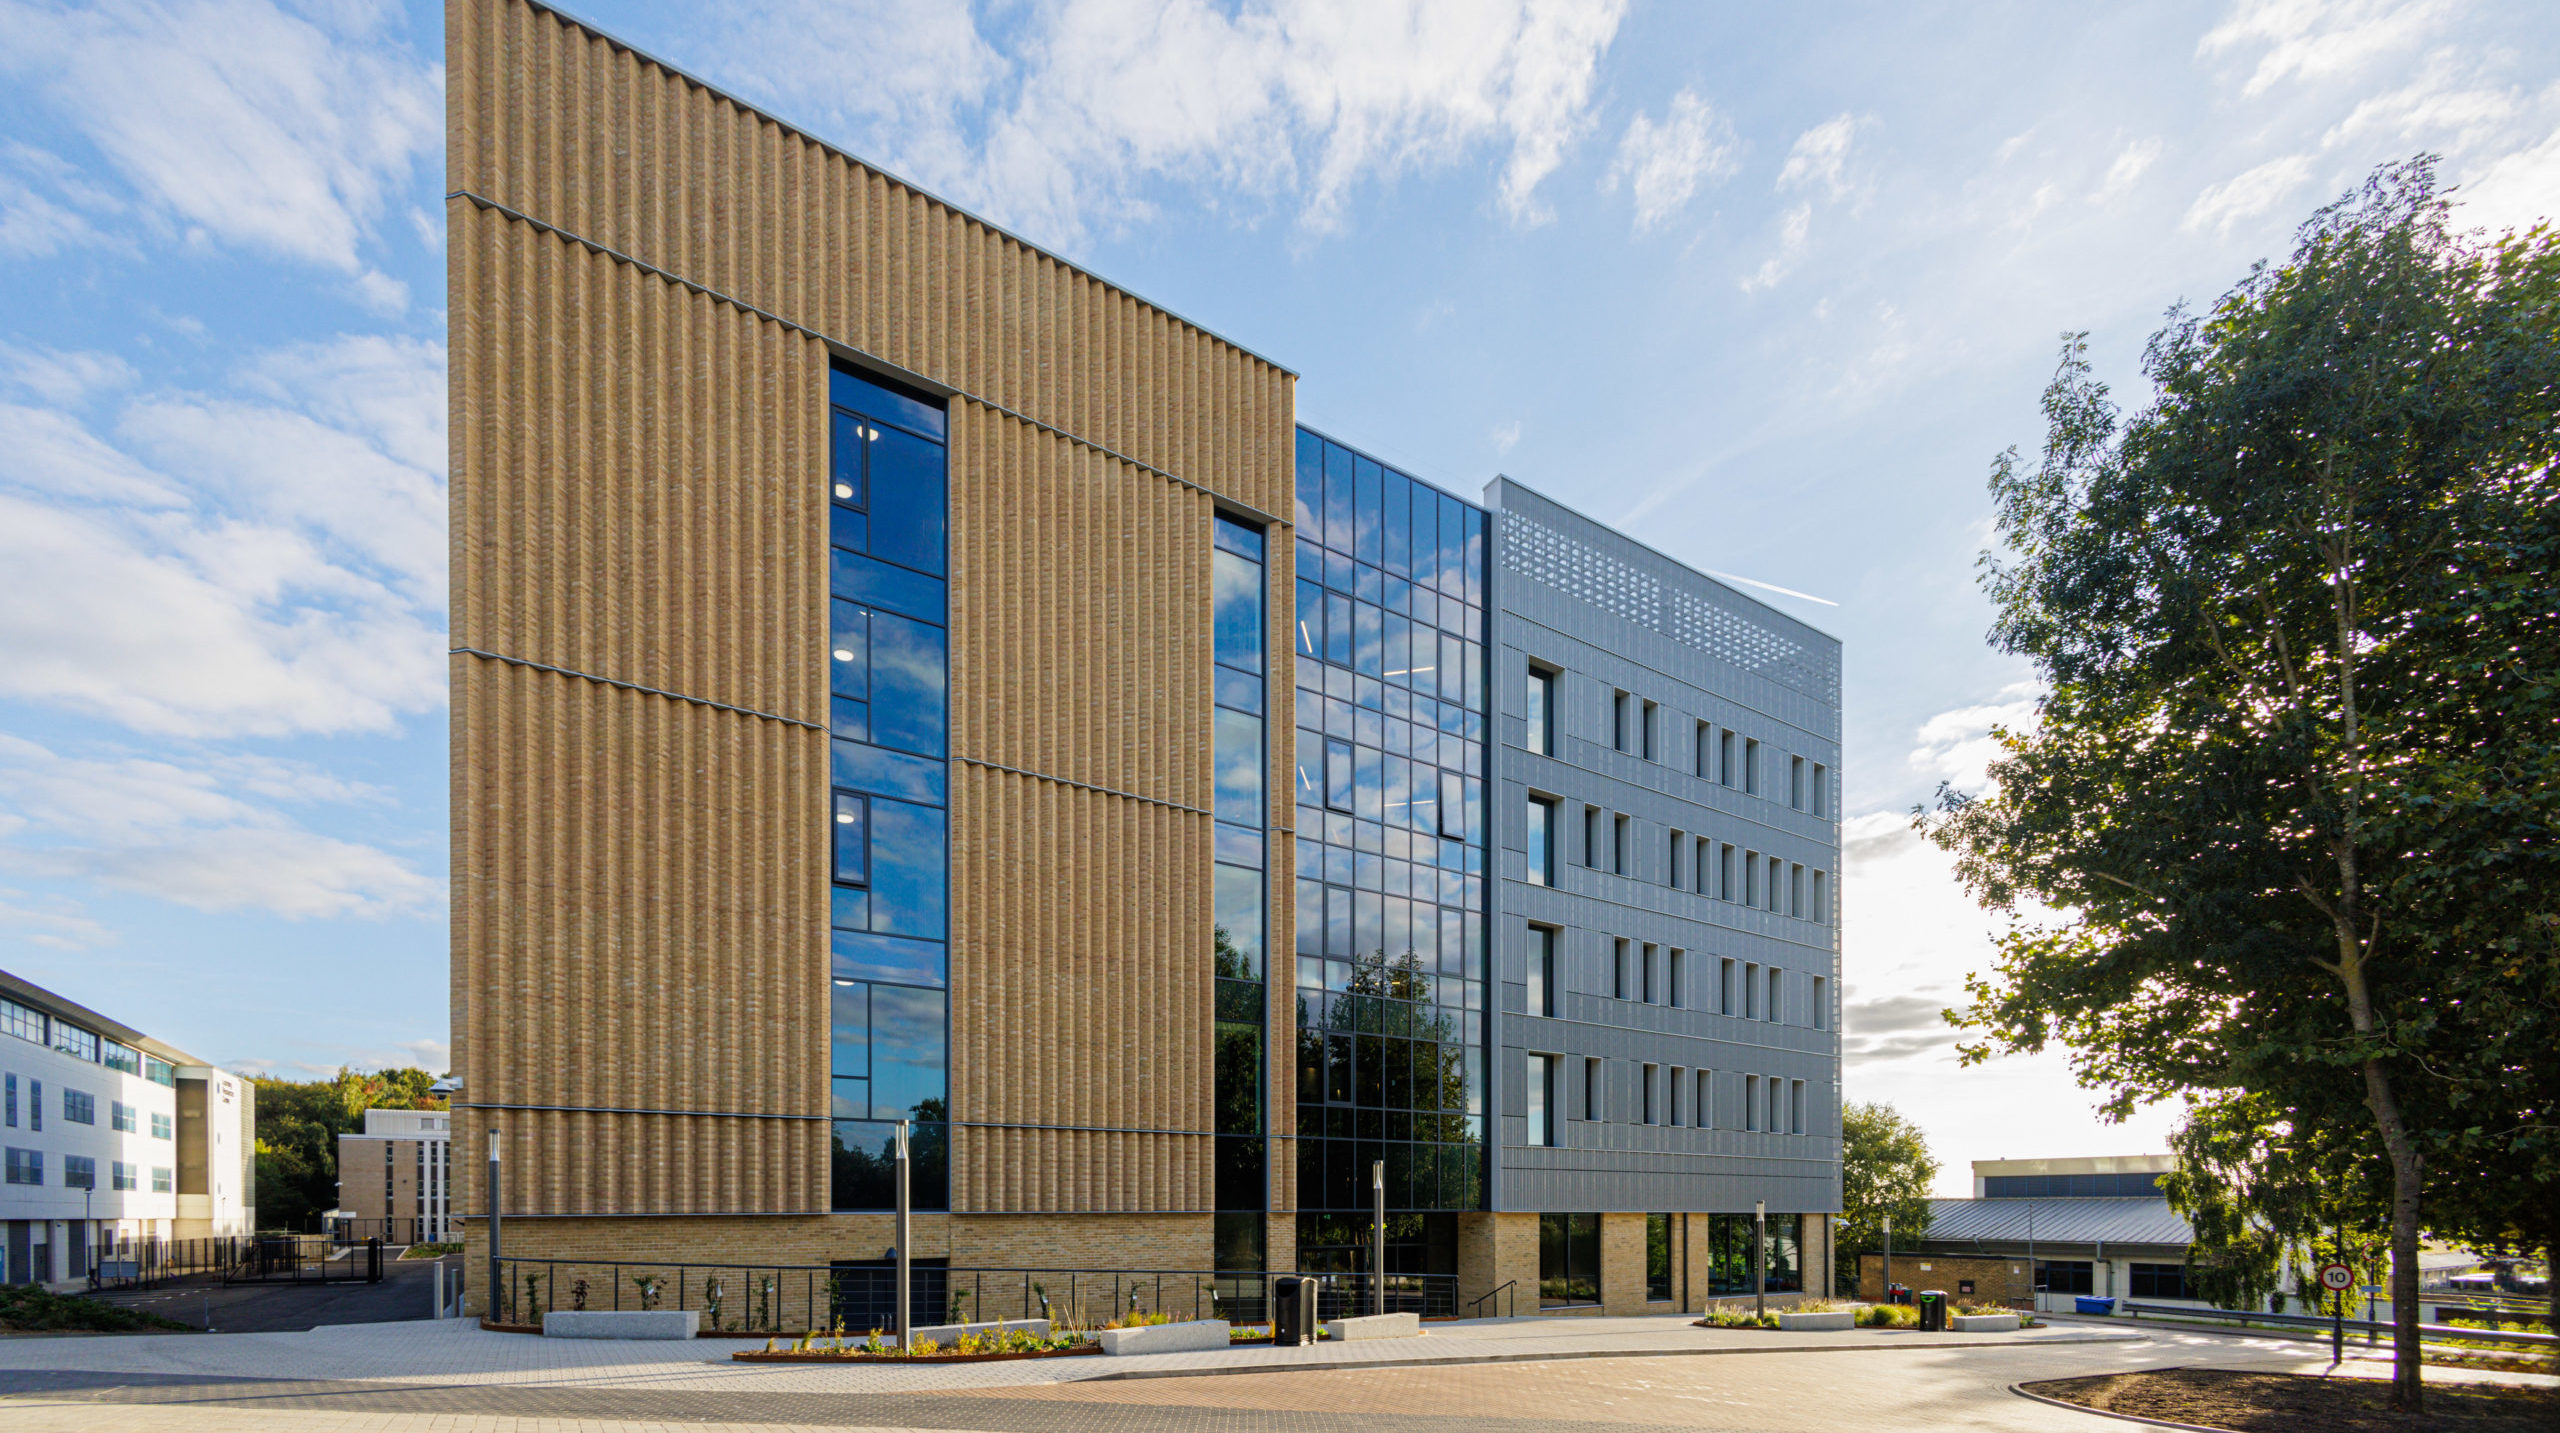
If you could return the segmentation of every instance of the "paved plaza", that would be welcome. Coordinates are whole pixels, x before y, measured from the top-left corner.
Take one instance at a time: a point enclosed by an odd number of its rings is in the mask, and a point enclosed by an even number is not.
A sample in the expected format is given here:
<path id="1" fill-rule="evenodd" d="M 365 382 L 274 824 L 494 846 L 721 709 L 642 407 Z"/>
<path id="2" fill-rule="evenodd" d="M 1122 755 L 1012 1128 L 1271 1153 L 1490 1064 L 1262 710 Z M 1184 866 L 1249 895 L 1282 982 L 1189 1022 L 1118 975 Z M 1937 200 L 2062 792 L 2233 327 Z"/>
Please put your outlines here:
<path id="1" fill-rule="evenodd" d="M 2002 1337 L 1863 1330 L 1828 1335 L 1700 1329 L 1666 1318 L 1516 1320 L 1436 1326 L 1421 1340 L 1107 1359 L 1093 1358 L 931 1367 L 738 1365 L 726 1354 L 752 1343 L 568 1341 L 489 1333 L 459 1322 L 352 1325 L 294 1333 L 0 1339 L 0 1424 L 13 1430 L 200 1429 L 213 1433 L 403 1433 L 407 1430 L 910 1428 L 1018 1433 L 1141 1433 L 1200 1428 L 1290 1433 L 1381 1428 L 1519 1433 L 1647 1427 L 1752 1430 L 1829 1429 L 1863 1424 L 1967 1430 L 2125 1428 L 2124 1422 L 2037 1405 L 2008 1391 L 2021 1381 L 2176 1365 L 2314 1371 L 2327 1368 L 2299 1342 L 2205 1333 L 2066 1325 Z"/>

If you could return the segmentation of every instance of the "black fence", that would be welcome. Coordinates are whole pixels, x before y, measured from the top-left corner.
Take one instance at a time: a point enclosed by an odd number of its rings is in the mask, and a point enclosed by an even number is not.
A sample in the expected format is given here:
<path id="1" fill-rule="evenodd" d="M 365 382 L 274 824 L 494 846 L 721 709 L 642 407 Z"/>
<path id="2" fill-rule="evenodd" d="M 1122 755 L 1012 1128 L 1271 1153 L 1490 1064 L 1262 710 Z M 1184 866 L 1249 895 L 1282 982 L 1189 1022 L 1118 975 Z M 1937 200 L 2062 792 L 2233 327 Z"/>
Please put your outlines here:
<path id="1" fill-rule="evenodd" d="M 356 1245 L 375 1239 L 387 1247 L 399 1248 L 422 1243 L 452 1242 L 460 1239 L 459 1225 L 448 1220 L 411 1217 L 389 1218 L 367 1218 L 341 1216 L 324 1221 L 321 1233 L 341 1245 Z"/>
<path id="2" fill-rule="evenodd" d="M 149 1289 L 168 1282 L 199 1278 L 215 1278 L 239 1259 L 245 1246 L 252 1242 L 248 1237 L 232 1236 L 180 1240 L 160 1239 L 128 1240 L 111 1249 L 101 1248 L 92 1264 L 92 1287 L 104 1289 Z"/>
<path id="3" fill-rule="evenodd" d="M 326 1236 L 261 1237 L 245 1241 L 238 1257 L 220 1272 L 223 1284 L 316 1284 L 379 1283 L 383 1276 L 383 1245 L 378 1239 L 348 1246 Z"/>
<path id="4" fill-rule="evenodd" d="M 838 1327 L 857 1333 L 898 1328 L 894 1263 L 877 1259 L 826 1265 L 712 1264 L 566 1258 L 503 1258 L 493 1322 L 534 1325 L 549 1310 L 699 1309 L 706 1329 L 793 1334 Z M 916 1260 L 911 1264 L 908 1326 L 1045 1317 L 1065 1326 L 1094 1329 L 1133 1315 L 1162 1314 L 1178 1319 L 1221 1319 L 1240 1324 L 1268 1322 L 1276 1273 L 951 1267 L 938 1261 Z M 1447 1275 L 1388 1275 L 1384 1292 L 1386 1310 L 1437 1318 L 1459 1317 L 1456 1277 Z M 1371 1275 L 1333 1274 L 1319 1277 L 1319 1317 L 1331 1319 L 1371 1311 Z"/>

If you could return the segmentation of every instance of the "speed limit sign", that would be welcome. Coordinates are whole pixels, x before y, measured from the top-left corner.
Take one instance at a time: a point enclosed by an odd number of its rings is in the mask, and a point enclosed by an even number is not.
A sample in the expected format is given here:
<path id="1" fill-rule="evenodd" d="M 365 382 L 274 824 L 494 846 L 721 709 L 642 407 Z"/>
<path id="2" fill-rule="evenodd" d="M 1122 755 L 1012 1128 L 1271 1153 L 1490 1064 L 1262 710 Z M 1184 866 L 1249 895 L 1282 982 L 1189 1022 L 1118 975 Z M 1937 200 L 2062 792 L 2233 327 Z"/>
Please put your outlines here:
<path id="1" fill-rule="evenodd" d="M 2349 1266 L 2341 1263 L 2330 1263 L 2321 1268 L 2319 1278 L 2323 1289 L 2334 1293 L 2347 1291 L 2353 1284 L 2353 1275 Z"/>

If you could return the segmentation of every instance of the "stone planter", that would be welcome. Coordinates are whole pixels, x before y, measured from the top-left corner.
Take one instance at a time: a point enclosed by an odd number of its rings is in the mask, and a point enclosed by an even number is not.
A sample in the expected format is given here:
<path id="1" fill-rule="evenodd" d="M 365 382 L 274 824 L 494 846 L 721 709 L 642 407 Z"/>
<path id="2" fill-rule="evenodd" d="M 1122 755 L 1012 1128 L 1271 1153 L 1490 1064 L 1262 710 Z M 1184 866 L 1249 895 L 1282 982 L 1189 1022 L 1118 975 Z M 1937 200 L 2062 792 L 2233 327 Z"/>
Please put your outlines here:
<path id="1" fill-rule="evenodd" d="M 1097 1336 L 1104 1354 L 1119 1356 L 1201 1351 L 1227 1348 L 1230 1343 L 1230 1324 L 1224 1320 L 1202 1320 L 1169 1324 L 1102 1330 Z"/>
<path id="2" fill-rule="evenodd" d="M 541 1330 L 545 1337 L 648 1340 L 677 1340 L 694 1338 L 699 1330 L 700 1310 L 654 1310 L 650 1311 L 553 1311 L 545 1313 Z"/>
<path id="3" fill-rule="evenodd" d="M 1323 1328 L 1328 1339 L 1338 1341 L 1357 1341 L 1421 1336 L 1420 1315 L 1411 1311 L 1339 1319 L 1324 1322 Z"/>
<path id="4" fill-rule="evenodd" d="M 1783 1331 L 1831 1331 L 1848 1330 L 1854 1327 L 1855 1313 L 1849 1310 L 1812 1312 L 1779 1312 L 1779 1328 Z"/>
<path id="5" fill-rule="evenodd" d="M 1043 1318 L 952 1324 L 933 1326 L 919 1326 L 912 1331 L 912 1338 L 917 1341 L 928 1340 L 947 1346 L 967 1335 L 990 1336 L 1016 1331 L 1025 1331 L 1036 1337 L 1045 1338 L 1050 1335 L 1050 1320 Z"/>
<path id="6" fill-rule="evenodd" d="M 2002 1314 L 1956 1315 L 1949 1319 L 1949 1327 L 1956 1332 L 2002 1332 L 2015 1331 L 2020 1328 L 2020 1316 L 2015 1313 Z"/>

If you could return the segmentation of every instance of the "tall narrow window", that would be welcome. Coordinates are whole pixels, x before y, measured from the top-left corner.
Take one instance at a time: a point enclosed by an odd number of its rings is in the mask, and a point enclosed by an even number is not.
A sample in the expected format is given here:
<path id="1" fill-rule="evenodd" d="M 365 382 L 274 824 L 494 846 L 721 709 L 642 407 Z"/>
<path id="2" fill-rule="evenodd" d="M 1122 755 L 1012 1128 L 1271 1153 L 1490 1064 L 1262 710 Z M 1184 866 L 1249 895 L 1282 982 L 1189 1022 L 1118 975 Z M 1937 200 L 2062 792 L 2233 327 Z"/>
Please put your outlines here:
<path id="1" fill-rule="evenodd" d="M 1806 914 L 1806 868 L 1800 864 L 1791 864 L 1789 868 L 1789 914 L 1800 919 Z"/>
<path id="2" fill-rule="evenodd" d="M 1744 1078 L 1745 1130 L 1754 1132 L 1762 1130 L 1760 1104 L 1760 1076 L 1747 1074 Z"/>
<path id="3" fill-rule="evenodd" d="M 1656 1091 L 1660 1067 L 1651 1063 L 1644 1063 L 1641 1068 L 1641 1114 L 1643 1124 L 1650 1125 L 1657 1123 L 1656 1110 Z"/>
<path id="4" fill-rule="evenodd" d="M 1599 808 L 1586 804 L 1583 809 L 1583 844 L 1584 864 L 1591 869 L 1601 869 L 1603 856 L 1599 834 Z"/>
<path id="5" fill-rule="evenodd" d="M 1812 765 L 1810 800 L 1812 814 L 1826 818 L 1829 814 L 1828 775 L 1827 767 L 1819 763 Z"/>
<path id="6" fill-rule="evenodd" d="M 1788 791 L 1790 808 L 1801 810 L 1807 807 L 1807 762 L 1801 757 L 1790 757 Z"/>
<path id="7" fill-rule="evenodd" d="M 895 1203 L 888 1172 L 894 1120 L 913 1121 L 910 1194 L 915 1208 L 947 1208 L 947 782 L 947 416 L 940 401 L 841 366 L 829 375 L 831 418 L 826 513 L 831 595 L 827 655 L 831 730 L 828 846 L 832 879 L 829 1003 L 833 1209 L 883 1209 Z"/>
<path id="8" fill-rule="evenodd" d="M 1789 1131 L 1800 1135 L 1805 1133 L 1805 1081 L 1795 1080 L 1790 1082 Z"/>
<path id="9" fill-rule="evenodd" d="M 1263 529 L 1220 515 L 1213 517 L 1211 624 L 1213 639 L 1213 920 L 1209 944 L 1215 997 L 1212 1060 L 1214 1118 L 1213 1258 L 1219 1271 L 1261 1272 L 1268 1173 L 1264 1085 L 1267 997 L 1265 948 L 1266 818 L 1264 775 L 1269 765 L 1264 721 L 1266 600 Z M 1376 475 L 1363 472 L 1364 490 L 1374 500 Z M 1364 501 L 1362 515 L 1374 514 L 1375 501 Z M 1364 653 L 1376 644 L 1365 634 L 1360 639 Z M 1361 605 L 1363 623 L 1374 609 Z M 1372 522 L 1367 542 L 1377 544 Z"/>
<path id="10" fill-rule="evenodd" d="M 1711 1071 L 1700 1069 L 1694 1073 L 1695 1092 L 1692 1103 L 1692 1124 L 1699 1128 L 1712 1128 L 1712 1092 Z"/>
<path id="11" fill-rule="evenodd" d="M 1827 977 L 1816 976 L 1811 979 L 1811 1023 L 1815 1029 L 1828 1029 L 1829 1002 Z"/>
<path id="12" fill-rule="evenodd" d="M 1631 750 L 1632 702 L 1631 694 L 1620 689 L 1613 694 L 1612 716 L 1613 748 L 1621 753 Z"/>
<path id="13" fill-rule="evenodd" d="M 1552 926 L 1528 926 L 1528 1005 L 1525 1010 L 1533 1016 L 1554 1016 L 1556 1012 L 1556 929 Z"/>
<path id="14" fill-rule="evenodd" d="M 1759 795 L 1761 791 L 1761 743 L 1755 739 L 1745 739 L 1743 755 L 1743 788 L 1746 794 Z"/>
<path id="15" fill-rule="evenodd" d="M 1728 903 L 1740 900 L 1736 882 L 1736 848 L 1730 844 L 1722 844 L 1720 848 L 1717 895 Z"/>
<path id="16" fill-rule="evenodd" d="M 1600 1122 L 1603 1118 L 1603 1061 L 1595 1056 L 1584 1060 L 1583 1103 L 1583 1117 L 1586 1122 Z"/>
<path id="17" fill-rule="evenodd" d="M 1718 1013 L 1728 1016 L 1736 1015 L 1736 962 L 1732 957 L 1719 959 L 1719 980 L 1717 1000 Z"/>
<path id="18" fill-rule="evenodd" d="M 1685 952 L 1677 947 L 1668 951 L 1668 1003 L 1675 1008 L 1685 1007 L 1689 997 L 1686 985 Z"/>
<path id="19" fill-rule="evenodd" d="M 1643 1003 L 1651 1004 L 1658 1003 L 1656 964 L 1657 947 L 1651 943 L 1645 943 L 1641 948 L 1641 995 Z"/>
<path id="20" fill-rule="evenodd" d="M 1527 671 L 1526 736 L 1528 748 L 1533 753 L 1552 756 L 1558 754 L 1555 729 L 1558 676 L 1557 672 L 1532 665 Z"/>
<path id="21" fill-rule="evenodd" d="M 1612 998 L 1623 1001 L 1629 999 L 1630 975 L 1630 941 L 1624 938 L 1613 940 L 1612 955 Z"/>
<path id="22" fill-rule="evenodd" d="M 1533 1146 L 1551 1146 L 1557 1143 L 1551 1112 L 1554 1105 L 1554 1057 L 1533 1053 L 1526 1056 L 1525 1071 L 1524 1114 L 1526 1118 L 1526 1142 Z"/>
<path id="23" fill-rule="evenodd" d="M 1713 845 L 1706 837 L 1698 837 L 1695 841 L 1691 865 L 1694 891 L 1703 898 L 1712 895 L 1711 854 Z"/>
<path id="24" fill-rule="evenodd" d="M 1743 969 L 1743 987 L 1744 1007 L 1741 1013 L 1745 1019 L 1760 1019 L 1759 992 L 1760 966 L 1755 962 L 1745 962 Z"/>
<path id="25" fill-rule="evenodd" d="M 1527 820 L 1525 877 L 1530 883 L 1545 886 L 1554 885 L 1554 844 L 1555 803 L 1551 800 L 1531 796 L 1526 807 Z"/>
<path id="26" fill-rule="evenodd" d="M 1612 825 L 1612 859 L 1611 868 L 1615 874 L 1624 876 L 1629 874 L 1631 818 L 1623 813 L 1614 817 Z"/>
<path id="27" fill-rule="evenodd" d="M 1774 966 L 1766 971 L 1767 985 L 1767 1020 L 1772 1023 L 1782 1022 L 1782 971 Z"/>
<path id="28" fill-rule="evenodd" d="M 1657 732 L 1659 709 L 1657 702 L 1643 701 L 1641 708 L 1640 738 L 1642 758 L 1649 762 L 1657 760 Z"/>
<path id="29" fill-rule="evenodd" d="M 1673 829 L 1669 834 L 1667 846 L 1667 863 L 1666 884 L 1675 889 L 1681 888 L 1682 855 L 1687 839 L 1685 833 Z"/>
<path id="30" fill-rule="evenodd" d="M 1755 908 L 1761 905 L 1764 887 L 1762 881 L 1761 860 L 1758 852 L 1746 850 L 1743 857 L 1743 871 L 1744 885 L 1741 894 L 1741 903 Z"/>
<path id="31" fill-rule="evenodd" d="M 1784 1132 L 1783 1082 L 1773 1074 L 1766 1081 L 1768 1096 L 1768 1121 L 1765 1127 L 1769 1132 Z"/>
<path id="32" fill-rule="evenodd" d="M 1678 1128 L 1684 1123 L 1682 1110 L 1688 1071 L 1684 1067 L 1672 1066 L 1669 1071 L 1665 1087 L 1666 1098 L 1665 1111 L 1665 1123 Z"/>
<path id="33" fill-rule="evenodd" d="M 1738 756 L 1740 738 L 1738 733 L 1728 729 L 1721 732 L 1719 740 L 1719 780 L 1724 786 L 1735 787 L 1739 785 Z"/>
<path id="34" fill-rule="evenodd" d="M 1713 767 L 1711 742 L 1713 729 L 1710 723 L 1698 720 L 1694 725 L 1692 759 L 1694 775 L 1702 779 L 1711 779 Z"/>
<path id="35" fill-rule="evenodd" d="M 1829 923 L 1831 916 L 1827 876 L 1825 872 L 1817 870 L 1812 873 L 1810 918 L 1820 923 Z"/>

